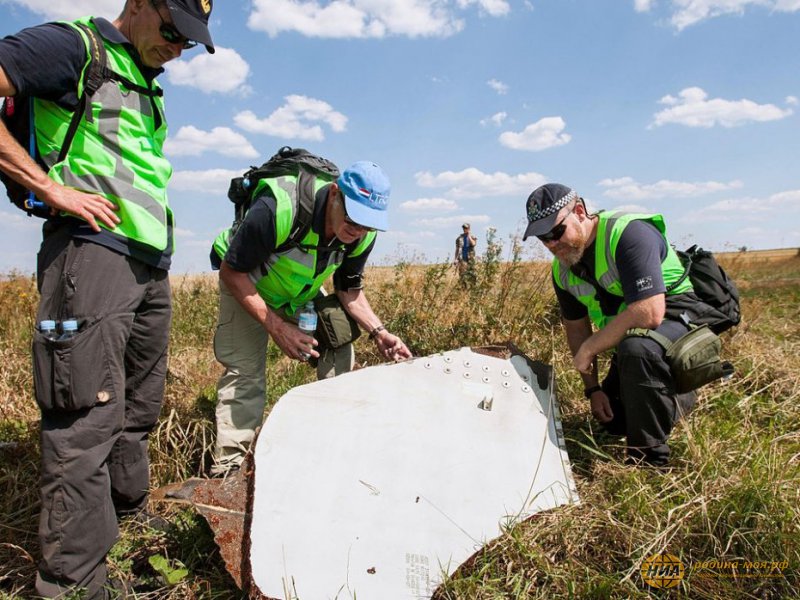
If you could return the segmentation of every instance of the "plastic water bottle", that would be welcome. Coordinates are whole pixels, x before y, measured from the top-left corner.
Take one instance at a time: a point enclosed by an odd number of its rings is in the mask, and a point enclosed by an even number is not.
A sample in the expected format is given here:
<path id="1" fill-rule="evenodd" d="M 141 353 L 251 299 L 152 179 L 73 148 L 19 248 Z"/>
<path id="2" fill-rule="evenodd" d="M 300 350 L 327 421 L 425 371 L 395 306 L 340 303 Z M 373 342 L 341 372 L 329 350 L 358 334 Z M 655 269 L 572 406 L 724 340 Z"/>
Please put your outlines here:
<path id="1" fill-rule="evenodd" d="M 58 337 L 56 330 L 56 322 L 53 320 L 42 320 L 39 325 L 39 331 L 46 339 L 51 340 L 56 340 Z"/>
<path id="2" fill-rule="evenodd" d="M 73 319 L 67 319 L 62 322 L 62 335 L 58 338 L 60 342 L 61 341 L 70 339 L 76 335 L 78 329 L 78 325 L 77 320 Z"/>
<path id="3" fill-rule="evenodd" d="M 301 331 L 309 336 L 313 337 L 316 331 L 317 325 L 317 314 L 314 308 L 313 301 L 308 301 L 303 309 L 298 316 L 298 326 Z M 303 353 L 303 358 L 307 360 L 311 355 Z"/>

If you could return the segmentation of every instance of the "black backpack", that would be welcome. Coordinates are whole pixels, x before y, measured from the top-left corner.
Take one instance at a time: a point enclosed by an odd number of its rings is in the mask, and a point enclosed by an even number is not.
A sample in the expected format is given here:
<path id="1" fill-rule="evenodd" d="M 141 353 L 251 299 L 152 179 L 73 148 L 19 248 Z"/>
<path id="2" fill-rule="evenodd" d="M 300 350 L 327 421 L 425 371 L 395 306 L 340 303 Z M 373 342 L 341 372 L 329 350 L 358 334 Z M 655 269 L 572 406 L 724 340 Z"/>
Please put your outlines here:
<path id="1" fill-rule="evenodd" d="M 694 245 L 685 251 L 676 251 L 685 269 L 680 279 L 667 288 L 667 293 L 678 287 L 688 276 L 692 284 L 696 295 L 706 304 L 710 306 L 712 310 L 705 312 L 700 320 L 703 323 L 708 324 L 711 330 L 718 334 L 740 323 L 741 317 L 739 294 L 737 287 L 717 262 L 712 253 Z"/>
<path id="2" fill-rule="evenodd" d="M 67 155 L 82 117 L 86 117 L 87 121 L 92 122 L 91 105 L 90 99 L 103 83 L 115 77 L 107 68 L 107 57 L 105 47 L 97 38 L 95 32 L 84 24 L 76 24 L 86 35 L 89 41 L 89 62 L 84 71 L 84 89 L 69 125 L 64 141 L 59 153 L 57 161 L 62 162 Z M 32 98 L 18 95 L 6 98 L 0 111 L 0 118 L 11 134 L 43 169 L 47 170 L 36 147 Z M 35 197 L 34 193 L 21 185 L 0 170 L 0 179 L 6 187 L 8 197 L 13 204 L 31 216 L 46 218 L 51 214 L 50 207 Z"/>
<path id="3" fill-rule="evenodd" d="M 331 161 L 313 154 L 304 149 L 284 146 L 273 156 L 259 167 L 253 166 L 240 177 L 232 178 L 227 196 L 235 204 L 235 217 L 230 236 L 234 235 L 254 199 L 252 195 L 260 180 L 290 175 L 299 177 L 295 189 L 298 209 L 292 228 L 287 240 L 276 250 L 280 251 L 290 246 L 297 246 L 311 228 L 315 199 L 314 189 L 317 176 L 333 181 L 340 175 L 338 167 Z"/>

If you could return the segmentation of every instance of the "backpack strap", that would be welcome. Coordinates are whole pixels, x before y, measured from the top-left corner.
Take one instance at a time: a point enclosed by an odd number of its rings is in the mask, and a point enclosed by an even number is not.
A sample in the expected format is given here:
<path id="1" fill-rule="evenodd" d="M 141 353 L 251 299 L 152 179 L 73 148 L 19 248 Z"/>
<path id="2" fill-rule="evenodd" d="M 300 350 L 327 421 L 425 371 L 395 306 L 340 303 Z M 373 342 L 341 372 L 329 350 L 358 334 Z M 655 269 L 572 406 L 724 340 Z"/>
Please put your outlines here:
<path id="1" fill-rule="evenodd" d="M 89 63 L 85 71 L 83 91 L 79 99 L 78 105 L 73 113 L 68 129 L 58 156 L 57 162 L 61 162 L 66 158 L 82 117 L 86 117 L 87 122 L 93 122 L 90 99 L 102 85 L 106 81 L 110 79 L 107 67 L 107 54 L 104 44 L 98 40 L 93 29 L 79 22 L 76 26 L 84 34 L 89 43 L 88 56 Z"/>
<path id="2" fill-rule="evenodd" d="M 678 280 L 671 285 L 667 287 L 665 293 L 667 294 L 681 285 L 690 274 L 692 263 L 692 255 L 697 247 L 695 244 L 685 252 L 680 252 L 676 251 L 684 266 L 684 272 Z"/>
<path id="3" fill-rule="evenodd" d="M 314 184 L 316 177 L 301 167 L 298 174 L 298 179 L 296 189 L 296 194 L 298 199 L 297 208 L 290 233 L 286 241 L 276 248 L 275 252 L 281 252 L 294 247 L 307 248 L 311 247 L 300 244 L 310 230 L 312 226 L 315 201 Z"/>
<path id="4" fill-rule="evenodd" d="M 651 329 L 643 328 L 632 328 L 628 330 L 627 329 L 625 337 L 644 337 L 649 338 L 656 342 L 664 348 L 665 352 L 669 350 L 673 343 L 669 338 Z"/>

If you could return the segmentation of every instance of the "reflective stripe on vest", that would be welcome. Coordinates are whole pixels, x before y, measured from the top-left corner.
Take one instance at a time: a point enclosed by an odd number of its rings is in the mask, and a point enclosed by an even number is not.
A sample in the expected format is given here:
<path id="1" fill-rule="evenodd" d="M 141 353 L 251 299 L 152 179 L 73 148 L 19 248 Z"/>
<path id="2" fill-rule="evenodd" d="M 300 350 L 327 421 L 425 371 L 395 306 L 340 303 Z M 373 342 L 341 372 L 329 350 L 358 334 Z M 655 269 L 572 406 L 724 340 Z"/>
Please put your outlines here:
<path id="1" fill-rule="evenodd" d="M 608 293 L 618 297 L 624 297 L 619 273 L 615 258 L 617 246 L 624 230 L 633 220 L 643 220 L 656 227 L 667 244 L 667 256 L 662 262 L 662 275 L 666 288 L 680 279 L 684 271 L 683 265 L 666 237 L 666 228 L 662 214 L 645 214 L 617 212 L 599 212 L 595 249 L 595 279 Z M 569 293 L 587 307 L 591 321 L 600 329 L 606 326 L 614 317 L 625 309 L 627 305 L 623 301 L 615 315 L 605 315 L 597 298 L 594 286 L 577 276 L 565 265 L 554 258 L 552 265 L 554 279 L 559 287 Z M 691 281 L 687 278 L 675 289 L 670 291 L 667 295 L 676 295 L 692 291 Z"/>
<path id="2" fill-rule="evenodd" d="M 341 244 L 329 254 L 320 274 L 316 276 L 319 236 L 311 227 L 299 244 L 294 244 L 280 252 L 272 252 L 264 263 L 252 271 L 249 276 L 267 305 L 274 309 L 283 309 L 289 315 L 293 314 L 308 301 L 316 297 L 325 280 L 337 270 L 345 258 L 345 246 Z M 291 235 L 299 200 L 296 196 L 297 177 L 285 176 L 280 178 L 260 180 L 253 193 L 256 198 L 268 186 L 276 202 L 276 248 L 287 241 Z M 214 248 L 218 256 L 223 259 L 229 246 L 230 230 L 226 230 L 215 239 Z M 376 237 L 376 232 L 369 232 L 349 255 L 353 257 L 361 255 Z M 315 183 L 314 194 L 330 182 L 317 176 Z"/>
<path id="3" fill-rule="evenodd" d="M 121 223 L 110 231 L 162 251 L 168 247 L 167 225 L 172 222 L 172 213 L 167 203 L 166 190 L 172 169 L 162 151 L 167 131 L 164 115 L 163 99 L 159 96 L 150 97 L 115 81 L 105 81 L 91 99 L 92 123 L 82 118 L 69 152 L 62 163 L 56 162 L 73 113 L 49 101 L 34 99 L 35 123 L 38 147 L 51 179 L 63 185 L 103 196 L 118 206 Z M 111 43 L 98 32 L 97 39 L 103 41 L 107 54 L 107 68 L 139 86 L 154 91 L 160 89 L 155 81 L 148 82 L 123 46 Z M 89 53 L 89 42 L 84 33 L 70 23 L 81 36 Z M 97 31 L 88 17 L 78 21 Z M 77 91 L 79 97 L 83 90 L 83 77 Z M 156 110 L 159 114 L 160 126 L 156 129 Z M 89 64 L 88 57 L 84 72 Z"/>

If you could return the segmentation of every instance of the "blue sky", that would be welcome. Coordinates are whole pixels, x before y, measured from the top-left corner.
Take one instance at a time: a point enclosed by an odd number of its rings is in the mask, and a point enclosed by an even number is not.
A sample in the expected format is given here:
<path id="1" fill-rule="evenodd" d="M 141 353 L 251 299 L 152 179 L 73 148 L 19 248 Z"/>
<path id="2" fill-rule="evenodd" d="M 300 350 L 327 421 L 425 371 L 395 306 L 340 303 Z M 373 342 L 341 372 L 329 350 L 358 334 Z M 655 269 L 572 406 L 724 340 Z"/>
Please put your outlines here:
<path id="1" fill-rule="evenodd" d="M 391 231 L 380 235 L 371 263 L 388 265 L 398 259 L 441 260 L 451 257 L 461 223 L 469 220 L 483 250 L 489 226 L 508 249 L 510 236 L 523 230 L 525 198 L 539 184 L 554 180 L 574 187 L 595 208 L 626 208 L 665 214 L 671 240 L 681 247 L 695 242 L 714 250 L 800 246 L 800 126 L 800 0 L 250 0 L 217 0 L 210 25 L 218 52 L 211 57 L 198 48 L 169 64 L 163 77 L 171 133 L 167 150 L 175 168 L 169 195 L 178 223 L 174 273 L 207 271 L 210 242 L 232 219 L 232 207 L 225 195 L 229 178 L 285 145 L 306 147 L 344 166 L 359 159 L 380 163 L 392 180 Z M 48 20 L 92 14 L 114 18 L 123 6 L 122 0 L 0 0 L 0 36 Z M 34 271 L 40 223 L 0 204 L 0 215 L 7 224 L 0 270 Z M 539 242 L 528 240 L 526 256 L 543 256 Z"/>

